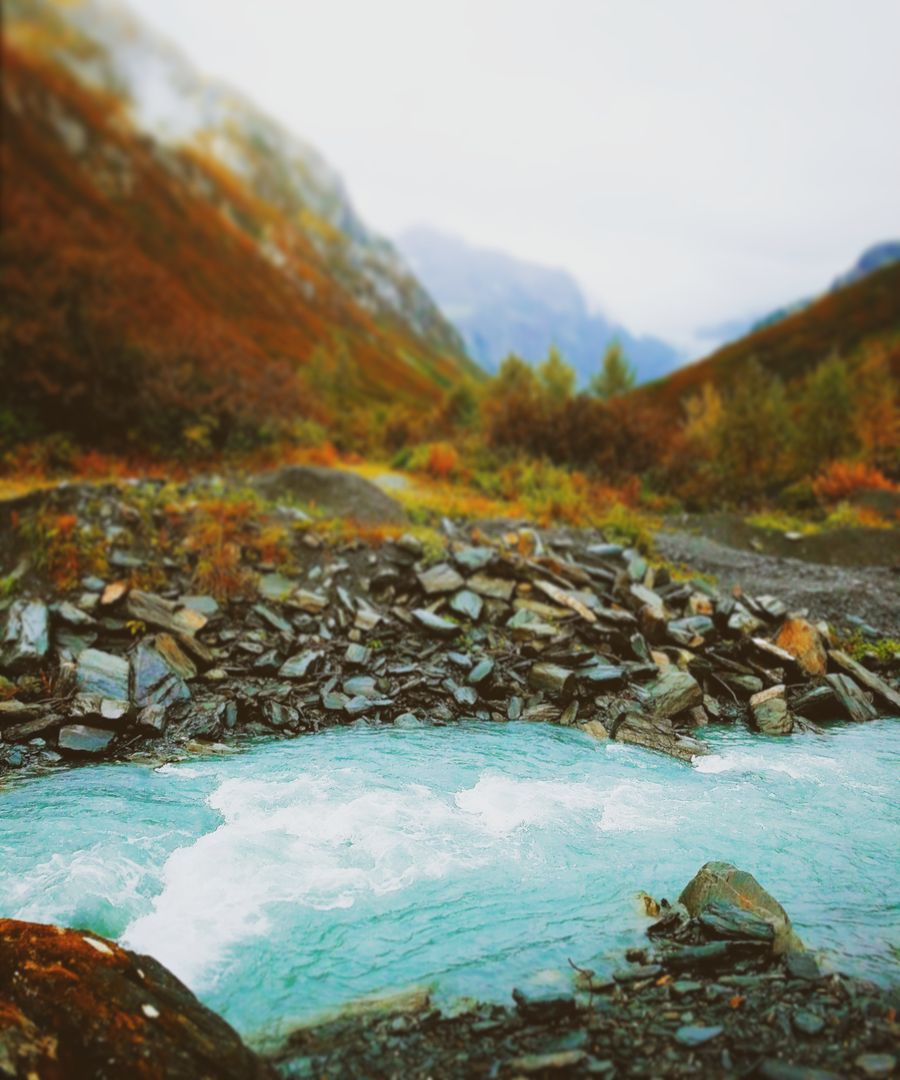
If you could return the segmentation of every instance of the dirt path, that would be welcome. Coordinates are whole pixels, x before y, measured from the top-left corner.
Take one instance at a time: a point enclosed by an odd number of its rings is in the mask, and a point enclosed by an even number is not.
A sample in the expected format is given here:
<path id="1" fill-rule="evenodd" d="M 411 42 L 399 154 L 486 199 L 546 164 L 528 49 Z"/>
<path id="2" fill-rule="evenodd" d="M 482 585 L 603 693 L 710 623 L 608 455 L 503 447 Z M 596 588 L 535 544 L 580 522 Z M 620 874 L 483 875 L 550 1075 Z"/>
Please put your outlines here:
<path id="1" fill-rule="evenodd" d="M 890 566 L 844 566 L 830 565 L 777 555 L 766 555 L 730 547 L 709 537 L 679 530 L 667 530 L 656 535 L 659 552 L 671 562 L 684 563 L 697 570 L 715 575 L 723 587 L 739 584 L 751 594 L 772 593 L 798 609 L 807 608 L 813 617 L 825 619 L 838 626 L 844 625 L 847 615 L 859 616 L 885 636 L 900 637 L 900 571 Z"/>

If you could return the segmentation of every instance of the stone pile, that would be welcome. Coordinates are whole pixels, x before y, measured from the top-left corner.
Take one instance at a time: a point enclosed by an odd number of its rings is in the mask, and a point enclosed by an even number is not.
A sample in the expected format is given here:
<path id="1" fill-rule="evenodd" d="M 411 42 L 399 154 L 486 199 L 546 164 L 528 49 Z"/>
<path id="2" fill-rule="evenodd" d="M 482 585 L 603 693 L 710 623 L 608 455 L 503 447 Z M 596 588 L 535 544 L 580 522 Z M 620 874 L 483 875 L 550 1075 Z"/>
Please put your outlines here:
<path id="1" fill-rule="evenodd" d="M 153 747 L 163 757 L 185 745 L 274 732 L 289 735 L 357 721 L 402 727 L 463 721 L 542 720 L 690 760 L 706 751 L 701 732 L 708 723 L 743 723 L 765 736 L 801 733 L 833 720 L 865 721 L 884 714 L 900 715 L 900 693 L 887 678 L 834 647 L 828 627 L 814 624 L 772 596 L 721 592 L 706 580 L 680 575 L 592 532 L 486 525 L 467 534 L 447 521 L 443 551 L 425 550 L 419 539 L 407 534 L 372 547 L 360 539 L 334 545 L 310 527 L 298 533 L 292 561 L 281 568 L 257 564 L 258 597 L 224 602 L 191 592 L 190 565 L 117 548 L 110 565 L 152 570 L 167 581 L 156 593 L 128 586 L 127 580 L 86 577 L 71 595 L 54 596 L 27 577 L 0 617 L 0 769 L 81 757 L 124 756 Z"/>

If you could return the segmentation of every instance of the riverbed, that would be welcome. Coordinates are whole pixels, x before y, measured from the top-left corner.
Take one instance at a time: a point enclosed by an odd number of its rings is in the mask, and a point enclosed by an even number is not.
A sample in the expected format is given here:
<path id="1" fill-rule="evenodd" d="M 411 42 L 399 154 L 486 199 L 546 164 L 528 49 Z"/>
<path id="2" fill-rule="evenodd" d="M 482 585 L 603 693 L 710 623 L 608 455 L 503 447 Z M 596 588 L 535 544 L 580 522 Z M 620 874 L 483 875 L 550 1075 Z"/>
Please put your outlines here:
<path id="1" fill-rule="evenodd" d="M 536 724 L 479 724 L 405 730 L 357 726 L 290 741 L 262 740 L 237 753 L 203 756 L 157 768 L 131 763 L 95 765 L 8 782 L 0 795 L 0 915 L 93 929 L 158 958 L 251 1040 L 336 1008 L 360 997 L 428 983 L 444 1001 L 461 996 L 507 1001 L 513 984 L 566 981 L 567 959 L 605 971 L 621 962 L 622 949 L 645 940 L 638 890 L 672 899 L 705 860 L 724 859 L 749 870 L 785 905 L 801 937 L 831 966 L 888 983 L 900 981 L 900 868 L 900 808 L 897 797 L 900 727 L 895 719 L 833 727 L 823 734 L 771 740 L 739 729 L 707 729 L 713 753 L 690 766 L 634 747 L 597 741 L 579 731 Z"/>

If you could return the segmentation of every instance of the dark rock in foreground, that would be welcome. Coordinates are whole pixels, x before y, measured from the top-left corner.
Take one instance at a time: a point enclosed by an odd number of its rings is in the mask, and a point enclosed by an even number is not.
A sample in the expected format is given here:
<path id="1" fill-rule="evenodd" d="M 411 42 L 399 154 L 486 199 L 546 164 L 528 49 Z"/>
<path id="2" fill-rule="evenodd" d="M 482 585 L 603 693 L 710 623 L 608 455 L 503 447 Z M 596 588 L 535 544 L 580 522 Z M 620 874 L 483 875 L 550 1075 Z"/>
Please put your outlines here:
<path id="1" fill-rule="evenodd" d="M 0 920 L 0 1076 L 18 1078 L 140 1080 L 265 1080 L 275 1073 L 243 1044 L 236 1031 L 203 1004 L 165 968 L 150 957 L 136 955 L 92 933 L 11 920 Z"/>

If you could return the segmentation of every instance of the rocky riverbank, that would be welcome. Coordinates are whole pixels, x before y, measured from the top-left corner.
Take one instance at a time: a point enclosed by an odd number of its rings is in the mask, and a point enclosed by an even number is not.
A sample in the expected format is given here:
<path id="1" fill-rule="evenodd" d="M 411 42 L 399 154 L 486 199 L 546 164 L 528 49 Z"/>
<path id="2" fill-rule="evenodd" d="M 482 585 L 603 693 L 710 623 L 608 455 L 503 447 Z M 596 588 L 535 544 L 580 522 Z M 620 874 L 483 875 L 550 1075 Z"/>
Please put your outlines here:
<path id="1" fill-rule="evenodd" d="M 194 485 L 175 492 L 157 485 L 56 489 L 8 510 L 3 556 L 14 564 L 0 618 L 0 770 L 130 756 L 165 761 L 214 743 L 258 735 L 290 736 L 354 722 L 403 726 L 520 718 L 577 726 L 596 737 L 630 742 L 687 760 L 705 752 L 701 729 L 709 723 L 744 724 L 766 735 L 802 734 L 828 722 L 900 714 L 896 658 L 851 656 L 837 645 L 833 628 L 796 611 L 772 594 L 719 589 L 709 578 L 681 573 L 590 531 L 548 530 L 507 522 L 462 527 L 445 520 L 440 531 L 418 536 L 395 521 L 402 512 L 382 493 L 341 492 L 341 473 L 330 480 L 344 513 L 347 498 L 356 500 L 363 518 L 393 517 L 392 528 L 322 523 L 296 505 L 306 470 L 286 469 L 260 484 L 267 500 L 252 500 Z M 62 584 L 50 574 L 62 559 L 69 574 Z"/>
<path id="2" fill-rule="evenodd" d="M 524 986 L 513 990 L 511 1006 L 461 1001 L 441 1011 L 424 992 L 352 1006 L 333 1018 L 293 1032 L 283 1044 L 259 1057 L 161 965 L 93 934 L 7 920 L 0 923 L 0 1074 L 12 1077 L 255 1077 L 502 1077 L 533 1076 L 670 1077 L 763 1077 L 769 1080 L 826 1080 L 843 1077 L 877 1078 L 895 1075 L 899 1032 L 896 994 L 862 981 L 824 973 L 793 931 L 788 915 L 752 876 L 724 863 L 708 863 L 673 902 L 643 898 L 649 920 L 647 948 L 631 951 L 610 979 L 573 966 L 571 991 Z"/>

